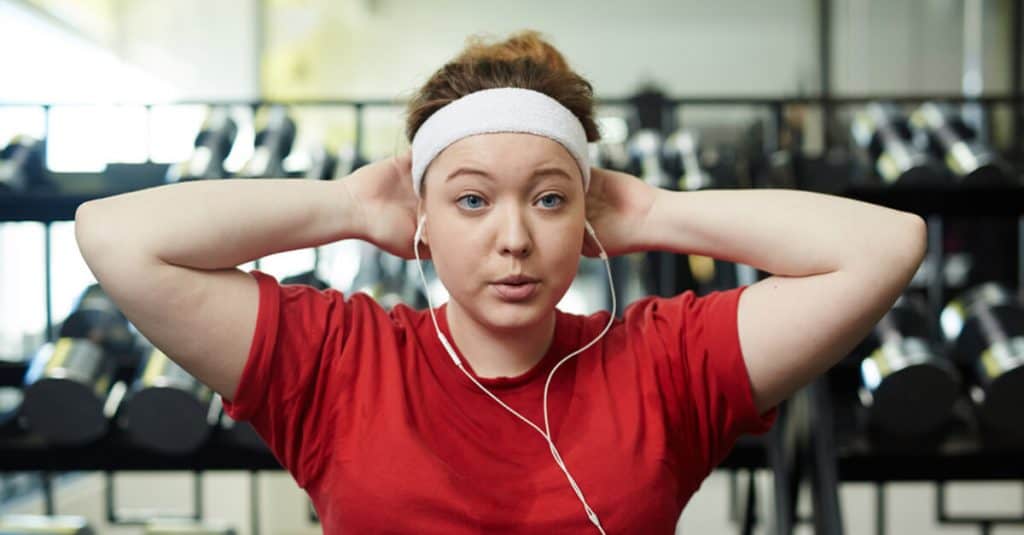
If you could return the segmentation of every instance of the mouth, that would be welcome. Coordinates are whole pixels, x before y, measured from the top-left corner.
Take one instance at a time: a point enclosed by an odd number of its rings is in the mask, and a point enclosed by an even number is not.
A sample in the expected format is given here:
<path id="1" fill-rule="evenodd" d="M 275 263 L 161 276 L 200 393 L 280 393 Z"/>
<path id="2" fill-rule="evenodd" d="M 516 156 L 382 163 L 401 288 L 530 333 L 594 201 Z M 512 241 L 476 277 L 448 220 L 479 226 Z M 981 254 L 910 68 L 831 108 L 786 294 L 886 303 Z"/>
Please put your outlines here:
<path id="1" fill-rule="evenodd" d="M 509 302 L 522 301 L 528 299 L 534 295 L 539 284 L 539 280 L 529 277 L 521 276 L 505 277 L 491 284 L 499 298 Z"/>
<path id="2" fill-rule="evenodd" d="M 519 285 L 540 282 L 536 278 L 525 275 L 511 275 L 513 276 L 508 276 L 493 282 L 494 284 L 513 285 Z"/>

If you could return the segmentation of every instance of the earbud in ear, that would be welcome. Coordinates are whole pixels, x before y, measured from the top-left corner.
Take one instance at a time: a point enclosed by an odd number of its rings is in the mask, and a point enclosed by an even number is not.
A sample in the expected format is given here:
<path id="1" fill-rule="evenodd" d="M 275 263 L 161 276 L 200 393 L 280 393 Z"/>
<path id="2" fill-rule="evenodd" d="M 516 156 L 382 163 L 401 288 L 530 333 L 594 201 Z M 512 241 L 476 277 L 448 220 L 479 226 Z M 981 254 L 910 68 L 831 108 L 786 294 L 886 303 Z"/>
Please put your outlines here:
<path id="1" fill-rule="evenodd" d="M 425 214 L 420 217 L 418 224 L 414 234 L 414 242 L 413 247 L 416 248 L 421 241 L 422 231 L 423 225 L 426 219 Z"/>
<path id="2" fill-rule="evenodd" d="M 595 231 L 589 222 L 590 221 L 584 220 L 585 226 L 587 231 L 596 243 L 600 251 L 599 256 L 603 259 L 607 261 L 608 257 L 600 241 L 597 237 Z"/>

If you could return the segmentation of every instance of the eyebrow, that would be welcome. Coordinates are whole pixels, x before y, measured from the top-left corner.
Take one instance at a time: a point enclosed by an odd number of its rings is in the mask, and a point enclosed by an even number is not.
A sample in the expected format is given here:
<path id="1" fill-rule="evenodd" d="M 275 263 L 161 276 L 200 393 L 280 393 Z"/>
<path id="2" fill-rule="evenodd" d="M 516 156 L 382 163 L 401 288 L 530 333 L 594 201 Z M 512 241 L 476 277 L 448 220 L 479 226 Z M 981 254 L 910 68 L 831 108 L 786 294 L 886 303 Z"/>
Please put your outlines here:
<path id="1" fill-rule="evenodd" d="M 536 170 L 531 176 L 531 180 L 536 180 L 538 177 L 548 175 L 560 176 L 571 181 L 573 178 L 563 169 L 559 167 L 545 167 Z M 445 183 L 460 174 L 474 174 L 482 176 L 492 181 L 495 179 L 485 171 L 480 169 L 469 167 L 459 167 L 450 173 L 445 180 Z"/>

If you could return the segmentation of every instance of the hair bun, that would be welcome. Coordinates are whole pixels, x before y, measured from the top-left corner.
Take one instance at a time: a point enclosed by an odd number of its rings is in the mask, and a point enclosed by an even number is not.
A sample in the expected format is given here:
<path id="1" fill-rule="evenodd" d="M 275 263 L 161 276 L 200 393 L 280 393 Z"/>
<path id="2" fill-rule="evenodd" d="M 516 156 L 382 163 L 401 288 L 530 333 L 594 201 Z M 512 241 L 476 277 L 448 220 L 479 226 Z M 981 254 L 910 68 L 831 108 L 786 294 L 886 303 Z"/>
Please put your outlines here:
<path id="1" fill-rule="evenodd" d="M 454 61 L 467 63 L 480 61 L 514 62 L 524 60 L 530 60 L 553 71 L 567 72 L 571 70 L 563 55 L 536 30 L 521 30 L 503 41 L 495 43 L 490 43 L 491 37 L 486 34 L 471 35 L 466 41 L 466 47 L 463 51 Z"/>
<path id="2" fill-rule="evenodd" d="M 486 89 L 513 87 L 535 90 L 556 100 L 572 112 L 582 123 L 588 142 L 597 142 L 601 135 L 594 119 L 594 106 L 593 87 L 589 82 L 570 68 L 563 55 L 537 31 L 521 30 L 498 42 L 490 34 L 475 34 L 467 37 L 465 47 L 457 56 L 433 73 L 427 81 L 411 98 L 408 105 L 405 131 L 407 140 L 411 143 L 421 125 L 435 112 L 449 103 L 471 93 Z"/>

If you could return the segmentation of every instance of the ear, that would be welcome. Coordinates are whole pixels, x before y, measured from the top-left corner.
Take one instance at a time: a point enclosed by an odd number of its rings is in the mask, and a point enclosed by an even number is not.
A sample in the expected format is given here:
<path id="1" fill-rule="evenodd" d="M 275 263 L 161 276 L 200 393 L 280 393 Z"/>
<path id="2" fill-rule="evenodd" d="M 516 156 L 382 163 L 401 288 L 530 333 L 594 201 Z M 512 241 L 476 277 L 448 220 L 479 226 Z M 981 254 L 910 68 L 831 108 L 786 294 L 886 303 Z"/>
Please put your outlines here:
<path id="1" fill-rule="evenodd" d="M 426 214 L 422 212 L 418 214 L 418 224 L 423 226 L 420 232 L 420 241 L 425 245 L 429 247 L 429 240 L 427 232 Z"/>

